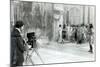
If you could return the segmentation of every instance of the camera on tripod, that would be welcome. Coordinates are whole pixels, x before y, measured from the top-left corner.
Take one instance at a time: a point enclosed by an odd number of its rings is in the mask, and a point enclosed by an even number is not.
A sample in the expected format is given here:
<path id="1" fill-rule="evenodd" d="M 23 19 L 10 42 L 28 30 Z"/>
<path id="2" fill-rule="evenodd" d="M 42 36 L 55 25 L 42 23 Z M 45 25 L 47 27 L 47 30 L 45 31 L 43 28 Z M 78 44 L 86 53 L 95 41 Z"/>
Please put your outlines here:
<path id="1" fill-rule="evenodd" d="M 36 48 L 37 47 L 36 43 L 36 39 L 35 32 L 31 32 L 27 33 L 28 42 L 27 40 L 28 45 L 31 45 L 31 48 Z"/>

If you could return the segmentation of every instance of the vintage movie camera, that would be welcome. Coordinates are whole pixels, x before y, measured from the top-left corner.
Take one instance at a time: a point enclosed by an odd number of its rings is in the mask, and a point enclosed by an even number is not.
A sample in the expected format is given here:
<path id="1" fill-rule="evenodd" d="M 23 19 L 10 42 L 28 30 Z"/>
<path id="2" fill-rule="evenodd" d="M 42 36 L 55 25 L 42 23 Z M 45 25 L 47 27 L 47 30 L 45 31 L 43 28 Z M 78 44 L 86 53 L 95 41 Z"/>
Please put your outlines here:
<path id="1" fill-rule="evenodd" d="M 36 48 L 36 39 L 35 32 L 29 32 L 28 34 L 27 32 L 27 36 L 28 42 L 27 40 L 28 45 L 31 45 L 31 48 Z"/>

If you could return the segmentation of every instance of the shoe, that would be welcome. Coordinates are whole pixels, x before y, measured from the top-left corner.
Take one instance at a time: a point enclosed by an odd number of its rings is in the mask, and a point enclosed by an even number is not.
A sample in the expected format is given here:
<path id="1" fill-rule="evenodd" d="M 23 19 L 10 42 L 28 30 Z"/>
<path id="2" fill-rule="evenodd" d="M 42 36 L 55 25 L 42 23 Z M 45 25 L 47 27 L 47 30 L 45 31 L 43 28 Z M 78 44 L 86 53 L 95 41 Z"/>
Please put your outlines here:
<path id="1" fill-rule="evenodd" d="M 92 52 L 94 51 L 90 50 L 87 52 L 94 53 Z"/>

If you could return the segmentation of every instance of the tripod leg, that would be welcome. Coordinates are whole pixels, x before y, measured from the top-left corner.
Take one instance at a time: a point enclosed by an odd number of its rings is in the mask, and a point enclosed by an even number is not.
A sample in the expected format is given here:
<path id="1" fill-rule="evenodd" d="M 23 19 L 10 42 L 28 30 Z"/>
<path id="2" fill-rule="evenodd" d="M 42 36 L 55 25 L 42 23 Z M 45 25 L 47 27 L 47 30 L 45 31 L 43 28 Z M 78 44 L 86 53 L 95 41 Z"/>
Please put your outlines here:
<path id="1" fill-rule="evenodd" d="M 29 62 L 31 62 L 33 66 L 34 64 L 34 63 L 31 58 L 31 55 L 28 55 L 26 59 L 26 61 L 27 63 L 29 59 Z"/>
<path id="2" fill-rule="evenodd" d="M 29 56 L 29 59 L 32 64 L 33 66 L 34 64 L 34 63 L 31 58 L 31 56 Z"/>
<path id="3" fill-rule="evenodd" d="M 35 48 L 35 52 L 40 59 L 43 64 L 44 64 L 44 62 L 41 57 L 37 50 Z"/>
<path id="4" fill-rule="evenodd" d="M 31 62 L 33 66 L 34 64 L 34 63 L 31 58 L 32 53 L 35 51 L 33 50 L 30 56 L 28 53 L 30 52 L 27 52 L 27 54 L 25 61 L 28 63 L 28 59 L 30 63 Z"/>

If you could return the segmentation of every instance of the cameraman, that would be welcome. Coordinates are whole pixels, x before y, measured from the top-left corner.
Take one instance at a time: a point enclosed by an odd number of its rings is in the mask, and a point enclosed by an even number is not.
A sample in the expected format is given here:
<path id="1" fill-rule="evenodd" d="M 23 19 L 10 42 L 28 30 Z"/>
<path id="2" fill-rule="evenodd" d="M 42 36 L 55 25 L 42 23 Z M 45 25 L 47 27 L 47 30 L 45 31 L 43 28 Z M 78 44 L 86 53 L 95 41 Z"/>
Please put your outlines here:
<path id="1" fill-rule="evenodd" d="M 24 61 L 24 56 L 23 55 L 24 51 L 26 51 L 25 45 L 25 41 L 23 39 L 21 35 L 24 25 L 25 24 L 21 21 L 17 21 L 15 25 L 14 26 L 13 31 L 11 33 L 11 67 L 20 66 L 22 66 Z"/>

